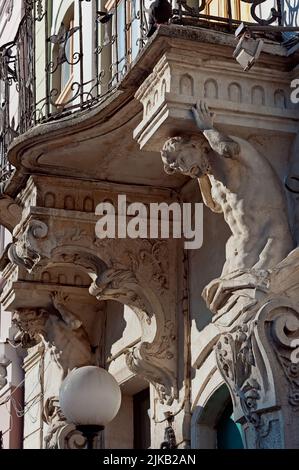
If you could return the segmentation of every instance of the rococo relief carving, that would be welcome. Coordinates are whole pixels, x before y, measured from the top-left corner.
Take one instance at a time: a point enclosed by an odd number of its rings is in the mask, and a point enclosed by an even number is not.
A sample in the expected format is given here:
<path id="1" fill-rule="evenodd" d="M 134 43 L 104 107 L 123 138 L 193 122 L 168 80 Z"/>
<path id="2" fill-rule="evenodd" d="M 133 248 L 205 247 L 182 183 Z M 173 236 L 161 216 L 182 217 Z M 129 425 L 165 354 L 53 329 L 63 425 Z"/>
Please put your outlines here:
<path id="1" fill-rule="evenodd" d="M 176 271 L 175 265 L 171 265 L 175 260 L 166 241 L 154 240 L 103 240 L 95 239 L 93 224 L 83 229 L 70 227 L 65 223 L 63 232 L 56 230 L 53 221 L 50 230 L 45 221 L 30 219 L 19 239 L 10 248 L 9 255 L 12 262 L 26 268 L 29 273 L 42 272 L 56 265 L 73 267 L 85 271 L 91 278 L 90 294 L 96 297 L 99 301 L 115 300 L 132 308 L 141 324 L 142 334 L 141 343 L 127 352 L 127 365 L 133 372 L 142 376 L 154 385 L 162 402 L 170 405 L 177 396 L 176 373 L 177 362 L 176 353 L 176 288 L 170 289 L 169 282 L 173 282 L 171 273 Z M 64 324 L 65 334 L 69 334 L 70 330 Z"/>
<path id="2" fill-rule="evenodd" d="M 72 424 L 67 424 L 66 420 L 60 408 L 58 397 L 53 397 L 47 398 L 43 412 L 43 421 L 49 426 L 44 441 L 45 449 L 81 449 L 85 448 L 87 443 L 86 439 L 80 431 Z"/>
<path id="3" fill-rule="evenodd" d="M 290 413 L 299 411 L 299 363 L 298 356 L 299 334 L 299 312 L 295 302 L 282 292 L 280 296 L 270 291 L 258 309 L 252 309 L 252 316 L 243 317 L 242 323 L 232 329 L 229 333 L 223 335 L 216 345 L 216 357 L 219 368 L 231 392 L 233 399 L 236 419 L 243 418 L 250 424 L 254 426 L 256 433 L 256 447 L 262 447 L 262 439 L 266 438 L 270 430 L 270 424 L 264 417 L 265 410 L 279 408 L 282 401 L 288 401 Z M 296 249 L 296 255 L 299 260 L 299 251 Z"/>
<path id="4" fill-rule="evenodd" d="M 95 281 L 91 287 L 91 293 L 101 300 L 117 300 L 131 307 L 140 322 L 142 330 L 141 344 L 128 351 L 126 358 L 127 365 L 133 372 L 142 376 L 154 385 L 162 402 L 170 405 L 177 396 L 176 375 L 176 325 L 174 300 L 169 288 L 169 259 L 168 246 L 166 242 L 145 240 L 138 241 L 138 250 L 123 252 L 118 243 L 113 244 L 113 251 L 110 241 L 99 240 L 95 243 L 102 248 L 110 257 L 107 268 Z"/>
<path id="5" fill-rule="evenodd" d="M 37 220 L 30 220 L 28 226 L 24 232 L 16 242 L 10 246 L 8 255 L 12 263 L 23 267 L 29 271 L 27 272 L 31 272 L 41 259 L 39 252 L 39 242 L 45 240 L 47 236 L 48 232 L 48 227 L 45 222 Z"/>
<path id="6" fill-rule="evenodd" d="M 40 343 L 44 344 L 46 348 L 50 350 L 52 357 L 62 371 L 62 378 L 66 376 L 73 368 L 94 363 L 95 359 L 93 352 L 93 348 L 88 335 L 82 323 L 74 314 L 70 309 L 68 305 L 68 298 L 59 293 L 53 293 L 52 299 L 53 309 L 34 308 L 28 308 L 20 309 L 14 313 L 13 322 L 18 329 L 19 333 L 15 336 L 15 341 L 20 343 L 24 349 L 30 348 Z"/>

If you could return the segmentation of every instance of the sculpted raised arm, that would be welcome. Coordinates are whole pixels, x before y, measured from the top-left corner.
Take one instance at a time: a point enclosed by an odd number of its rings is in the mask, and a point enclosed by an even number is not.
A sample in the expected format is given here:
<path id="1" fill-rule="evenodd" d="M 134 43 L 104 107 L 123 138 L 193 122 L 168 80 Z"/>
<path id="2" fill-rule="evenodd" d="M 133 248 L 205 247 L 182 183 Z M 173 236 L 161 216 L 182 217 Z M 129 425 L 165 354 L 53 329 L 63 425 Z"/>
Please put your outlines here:
<path id="1" fill-rule="evenodd" d="M 192 113 L 196 122 L 197 126 L 203 134 L 209 143 L 212 149 L 218 154 L 226 158 L 233 158 L 240 153 L 240 149 L 239 144 L 232 139 L 228 136 L 223 134 L 216 129 L 214 127 L 213 121 L 214 117 L 214 113 L 211 113 L 209 109 L 207 104 L 200 99 L 192 109 Z"/>
<path id="2" fill-rule="evenodd" d="M 60 313 L 61 317 L 67 326 L 69 326 L 71 330 L 77 330 L 82 326 L 82 322 L 71 312 L 67 305 L 68 297 L 63 295 L 61 292 L 55 292 L 52 296 L 53 305 L 58 312 Z"/>

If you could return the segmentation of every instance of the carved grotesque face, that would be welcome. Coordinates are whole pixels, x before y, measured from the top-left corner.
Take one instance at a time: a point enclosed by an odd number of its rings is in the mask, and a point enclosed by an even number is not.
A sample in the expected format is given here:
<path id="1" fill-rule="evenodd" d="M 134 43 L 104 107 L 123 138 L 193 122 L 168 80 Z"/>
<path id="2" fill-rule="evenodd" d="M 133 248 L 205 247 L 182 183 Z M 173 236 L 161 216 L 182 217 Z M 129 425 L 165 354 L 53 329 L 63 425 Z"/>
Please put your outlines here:
<path id="1" fill-rule="evenodd" d="M 199 139 L 179 137 L 175 137 L 168 140 L 165 144 L 161 153 L 162 159 L 166 173 L 171 174 L 178 172 L 180 172 L 192 178 L 198 178 L 209 172 L 209 163 L 207 158 L 208 146 L 203 140 Z"/>
<path id="2" fill-rule="evenodd" d="M 43 309 L 20 309 L 14 314 L 13 319 L 13 323 L 19 331 L 14 338 L 16 342 L 21 342 L 23 348 L 29 348 L 34 346 L 40 342 L 42 337 L 46 336 L 45 326 L 48 316 L 48 312 Z"/>

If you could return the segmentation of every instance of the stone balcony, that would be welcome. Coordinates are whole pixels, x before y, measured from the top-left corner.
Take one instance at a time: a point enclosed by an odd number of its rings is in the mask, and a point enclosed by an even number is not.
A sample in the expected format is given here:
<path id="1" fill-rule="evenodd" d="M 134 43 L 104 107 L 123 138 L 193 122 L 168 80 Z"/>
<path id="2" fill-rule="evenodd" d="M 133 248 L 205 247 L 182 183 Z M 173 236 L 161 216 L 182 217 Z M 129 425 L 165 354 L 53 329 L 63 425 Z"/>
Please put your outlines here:
<path id="1" fill-rule="evenodd" d="M 209 106 L 216 114 L 216 124 L 223 130 L 231 134 L 247 135 L 256 134 L 272 134 L 284 136 L 297 133 L 299 120 L 298 107 L 290 101 L 291 82 L 299 73 L 296 69 L 296 57 L 287 58 L 286 50 L 275 42 L 265 42 L 262 55 L 251 71 L 245 73 L 232 57 L 236 41 L 232 35 L 214 31 L 191 28 L 187 30 L 172 26 L 164 30 L 167 35 L 173 38 L 168 48 L 155 64 L 151 73 L 136 92 L 135 97 L 143 106 L 143 115 L 141 123 L 134 129 L 134 137 L 142 149 L 153 151 L 161 151 L 161 143 L 169 137 L 182 133 L 194 133 L 196 129 L 190 110 L 198 99 L 206 99 Z M 162 26 L 160 34 L 164 33 Z"/>
<path id="2" fill-rule="evenodd" d="M 212 110 L 216 112 L 216 124 L 227 133 L 253 137 L 259 134 L 292 139 L 298 128 L 298 113 L 295 105 L 290 102 L 290 81 L 298 76 L 298 53 L 288 57 L 285 49 L 277 43 L 265 42 L 264 51 L 254 68 L 245 74 L 232 57 L 237 42 L 233 35 L 202 28 L 169 25 L 160 27 L 158 32 L 146 45 L 119 86 L 106 101 L 89 110 L 36 126 L 15 140 L 9 150 L 8 159 L 15 168 L 15 172 L 5 187 L 4 195 L 13 198 L 25 184 L 29 174 L 41 174 L 80 178 L 129 184 L 138 184 L 179 189 L 186 180 L 182 175 L 171 178 L 164 174 L 159 152 L 166 138 L 172 135 L 184 132 L 191 133 L 196 131 L 190 111 L 197 99 L 205 98 Z M 1 199 L 1 204 L 6 207 L 10 200 Z"/>
<path id="3" fill-rule="evenodd" d="M 17 169 L 5 189 L 6 198 L 1 200 L 3 216 L 14 235 L 14 258 L 3 257 L 1 269 L 7 282 L 1 298 L 6 308 L 20 311 L 24 318 L 34 313 L 38 320 L 44 310 L 49 332 L 59 312 L 53 303 L 53 294 L 61 292 L 70 297 L 72 310 L 79 316 L 92 336 L 99 301 L 116 300 L 135 308 L 143 332 L 139 344 L 130 349 L 128 357 L 130 370 L 154 384 L 164 408 L 160 407 L 156 428 L 161 427 L 165 408 L 179 414 L 188 400 L 189 386 L 183 387 L 178 365 L 187 339 L 192 345 L 190 365 L 196 370 L 192 391 L 194 404 L 199 408 L 204 406 L 204 396 L 208 397 L 222 380 L 217 369 L 213 347 L 227 327 L 216 325 L 200 297 L 201 290 L 210 280 L 219 276 L 227 232 L 221 216 L 214 224 L 214 215 L 205 215 L 205 248 L 190 255 L 190 266 L 188 270 L 182 246 L 168 240 L 164 250 L 158 251 L 144 242 L 96 243 L 94 232 L 96 218 L 93 212 L 98 203 L 116 198 L 119 193 L 130 193 L 130 201 L 154 202 L 179 200 L 200 201 L 200 194 L 196 183 L 181 175 L 170 177 L 164 173 L 160 151 L 168 136 L 198 132 L 192 120 L 190 109 L 198 99 L 205 99 L 216 114 L 216 126 L 227 133 L 247 139 L 270 160 L 281 180 L 287 172 L 294 138 L 298 131 L 298 109 L 290 101 L 290 82 L 296 75 L 297 55 L 287 57 L 286 50 L 276 43 L 266 42 L 264 51 L 255 67 L 245 74 L 232 57 L 236 42 L 234 36 L 206 29 L 170 25 L 160 27 L 158 33 L 149 41 L 120 85 L 105 102 L 89 110 L 36 126 L 14 141 L 7 157 Z M 192 328 L 184 326 L 189 300 Z M 148 261 L 148 270 L 137 262 L 143 255 Z M 187 439 L 182 427 L 176 434 L 182 442 Z M 190 418 L 181 412 L 178 419 L 182 422 Z M 31 254 L 33 263 L 27 269 Z M 13 215 L 8 217 L 8 207 Z"/>

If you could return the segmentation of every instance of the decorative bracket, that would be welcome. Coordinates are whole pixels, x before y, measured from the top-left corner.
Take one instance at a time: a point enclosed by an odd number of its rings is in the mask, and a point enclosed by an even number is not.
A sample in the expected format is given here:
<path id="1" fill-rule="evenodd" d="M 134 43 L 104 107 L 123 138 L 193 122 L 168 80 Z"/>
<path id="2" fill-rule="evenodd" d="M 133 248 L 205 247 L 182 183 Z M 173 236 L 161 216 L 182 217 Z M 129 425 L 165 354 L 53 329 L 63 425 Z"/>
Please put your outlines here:
<path id="1" fill-rule="evenodd" d="M 175 318 L 171 318 L 168 311 L 170 307 L 169 302 L 168 272 L 164 271 L 165 265 L 168 256 L 166 243 L 159 241 L 151 242 L 143 239 L 140 251 L 127 252 L 126 256 L 121 258 L 127 264 L 121 264 L 112 257 L 111 266 L 99 276 L 90 289 L 91 294 L 96 296 L 100 300 L 115 300 L 129 306 L 135 313 L 140 323 L 142 332 L 141 344 L 128 351 L 126 358 L 127 365 L 131 371 L 143 377 L 153 384 L 157 391 L 161 402 L 170 405 L 177 396 L 176 371 L 176 327 Z M 110 251 L 106 244 L 107 252 Z"/>
<path id="2" fill-rule="evenodd" d="M 176 322 L 177 300 L 176 295 L 177 283 L 176 276 L 171 274 L 177 272 L 175 251 L 177 241 L 171 242 L 163 240 L 95 239 L 94 232 L 94 224 L 77 229 L 75 235 L 73 226 L 65 224 L 63 233 L 54 226 L 58 221 L 47 224 L 43 221 L 31 219 L 20 238 L 11 248 L 9 253 L 11 261 L 26 268 L 29 273 L 41 273 L 57 266 L 71 267 L 88 274 L 92 282 L 89 293 L 101 301 L 113 300 L 129 306 L 134 312 L 141 325 L 141 342 L 127 353 L 126 362 L 131 371 L 143 377 L 154 385 L 162 402 L 170 406 L 177 397 L 177 367 Z M 68 368 L 76 343 L 76 350 L 83 349 L 84 362 L 90 361 L 90 344 L 80 331 L 72 329 L 62 321 L 52 321 L 53 315 L 49 314 L 47 322 L 47 336 L 54 335 L 53 344 L 60 342 L 62 352 L 66 355 L 65 362 Z"/>

